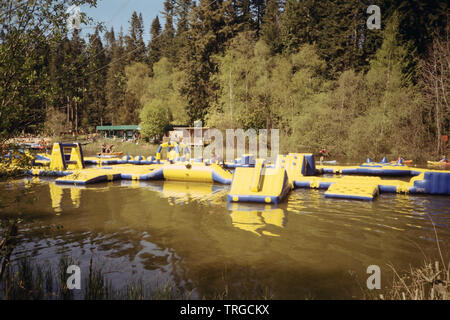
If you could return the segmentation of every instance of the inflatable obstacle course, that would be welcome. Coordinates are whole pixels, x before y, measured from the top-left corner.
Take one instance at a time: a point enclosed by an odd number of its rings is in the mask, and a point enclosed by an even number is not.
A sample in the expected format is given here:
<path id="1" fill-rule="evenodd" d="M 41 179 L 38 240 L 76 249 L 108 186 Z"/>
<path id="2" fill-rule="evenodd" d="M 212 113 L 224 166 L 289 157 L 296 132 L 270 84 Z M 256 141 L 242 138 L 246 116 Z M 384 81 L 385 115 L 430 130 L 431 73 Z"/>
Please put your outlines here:
<path id="1" fill-rule="evenodd" d="M 182 181 L 188 183 L 209 183 L 232 184 L 227 199 L 229 203 L 256 202 L 270 204 L 278 204 L 295 188 L 325 189 L 324 197 L 358 200 L 372 200 L 381 193 L 427 194 L 450 195 L 450 172 L 446 171 L 414 168 L 408 167 L 401 162 L 391 163 L 384 158 L 381 162 L 374 162 L 369 159 L 359 166 L 316 166 L 313 154 L 290 153 L 286 155 L 278 155 L 275 164 L 271 164 L 263 159 L 256 159 L 251 155 L 244 155 L 230 166 L 235 167 L 234 174 L 215 164 L 210 165 L 201 159 L 192 159 L 186 162 L 184 157 L 189 151 L 183 150 L 184 156 L 180 157 L 179 145 L 175 143 L 161 145 L 156 157 L 126 156 L 119 158 L 84 158 L 81 145 L 55 143 L 51 155 L 37 154 L 35 162 L 37 166 L 28 171 L 31 175 L 59 177 L 55 180 L 55 184 L 82 185 L 119 180 L 141 181 L 154 180 Z M 172 149 L 174 161 L 161 160 L 161 151 L 164 147 Z M 95 164 L 98 166 L 86 168 L 85 164 Z M 402 180 L 394 177 L 403 177 Z M 226 168 L 231 164 L 225 164 Z M 405 177 L 411 177 L 408 181 Z"/>

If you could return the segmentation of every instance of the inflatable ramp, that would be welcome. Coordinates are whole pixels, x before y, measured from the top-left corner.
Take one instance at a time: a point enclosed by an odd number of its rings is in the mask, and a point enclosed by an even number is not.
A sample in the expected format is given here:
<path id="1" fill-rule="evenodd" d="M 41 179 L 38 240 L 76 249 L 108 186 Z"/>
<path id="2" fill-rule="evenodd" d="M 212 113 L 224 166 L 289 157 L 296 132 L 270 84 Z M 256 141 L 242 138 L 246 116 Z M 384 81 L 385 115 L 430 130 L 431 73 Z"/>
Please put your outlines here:
<path id="1" fill-rule="evenodd" d="M 240 167 L 236 168 L 233 179 L 230 192 L 227 198 L 229 202 L 250 202 L 271 203 L 278 204 L 284 199 L 291 189 L 291 185 L 285 168 L 266 168 L 264 160 L 258 159 L 255 164 L 255 168 L 244 168 Z"/>

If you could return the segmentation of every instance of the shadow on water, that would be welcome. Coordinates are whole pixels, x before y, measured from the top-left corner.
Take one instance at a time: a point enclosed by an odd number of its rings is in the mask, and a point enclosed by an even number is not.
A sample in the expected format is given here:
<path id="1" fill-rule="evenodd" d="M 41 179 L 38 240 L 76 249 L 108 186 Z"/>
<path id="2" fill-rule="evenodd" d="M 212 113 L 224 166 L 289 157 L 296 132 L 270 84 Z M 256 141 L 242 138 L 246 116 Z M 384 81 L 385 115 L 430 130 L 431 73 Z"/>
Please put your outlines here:
<path id="1" fill-rule="evenodd" d="M 101 184 L 90 187 L 58 186 L 51 180 L 35 179 L 0 184 L 1 193 L 13 196 L 20 188 L 32 188 L 33 201 L 26 201 L 0 208 L 0 217 L 11 216 L 20 211 L 23 221 L 20 245 L 16 249 L 14 258 L 31 257 L 38 261 L 57 261 L 62 254 L 69 254 L 79 261 L 82 270 L 86 270 L 91 257 L 101 265 L 115 286 L 123 286 L 130 280 L 142 279 L 151 284 L 169 280 L 179 288 L 191 292 L 193 297 L 259 298 L 264 297 L 292 299 L 319 298 L 360 298 L 367 277 L 366 268 L 370 265 L 380 265 L 382 272 L 389 273 L 388 262 L 402 268 L 421 263 L 425 255 L 434 255 L 436 246 L 434 230 L 430 218 L 435 223 L 442 249 L 447 251 L 450 238 L 450 209 L 448 197 L 396 195 L 382 195 L 372 202 L 326 199 L 320 190 L 294 190 L 286 202 L 278 206 L 247 204 L 226 204 L 228 187 L 210 184 L 161 181 L 152 182 L 124 181 Z M 388 276 L 381 281 L 388 286 Z"/>

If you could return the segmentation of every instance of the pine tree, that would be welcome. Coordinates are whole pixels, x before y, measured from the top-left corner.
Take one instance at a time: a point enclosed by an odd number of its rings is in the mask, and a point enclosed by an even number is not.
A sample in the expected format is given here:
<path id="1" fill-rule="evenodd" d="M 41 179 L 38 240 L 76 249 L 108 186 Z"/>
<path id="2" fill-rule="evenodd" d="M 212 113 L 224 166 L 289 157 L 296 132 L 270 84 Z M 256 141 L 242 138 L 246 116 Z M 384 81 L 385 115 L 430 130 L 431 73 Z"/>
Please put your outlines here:
<path id="1" fill-rule="evenodd" d="M 105 92 L 107 69 L 103 68 L 107 62 L 106 54 L 101 40 L 99 35 L 99 31 L 97 29 L 94 34 L 90 36 L 88 51 L 88 63 L 86 71 L 88 75 L 87 84 L 87 95 L 88 99 L 86 108 L 83 117 L 82 126 L 85 128 L 89 128 L 93 129 L 98 125 L 103 125 L 107 116 L 106 111 L 106 97 Z"/>
<path id="2" fill-rule="evenodd" d="M 87 80 L 85 76 L 85 68 L 87 64 L 86 49 L 85 41 L 79 36 L 79 31 L 75 29 L 72 35 L 72 39 L 69 40 L 69 50 L 65 59 L 68 70 L 68 74 L 65 75 L 70 78 L 66 99 L 67 97 L 67 114 L 68 120 L 71 124 L 71 129 L 78 133 L 81 117 L 85 100 L 85 89 Z"/>
<path id="3" fill-rule="evenodd" d="M 369 60 L 375 53 L 381 44 L 382 32 L 379 30 L 369 30 L 366 24 L 368 17 L 366 11 L 368 6 L 361 2 L 356 3 L 352 0 L 344 0 L 337 3 L 331 3 L 326 6 L 318 7 L 321 11 L 321 17 L 317 23 L 317 36 L 315 40 L 317 43 L 319 53 L 322 58 L 326 60 L 329 68 L 328 73 L 330 77 L 335 78 L 340 73 L 351 68 L 357 71 L 367 71 L 369 64 Z M 371 4 L 381 5 L 381 1 L 374 0 Z"/>
<path id="4" fill-rule="evenodd" d="M 177 21 L 177 28 L 175 38 L 176 61 L 178 61 L 182 55 L 182 53 L 186 48 L 188 41 L 187 37 L 187 33 L 189 29 L 189 16 L 191 12 L 194 5 L 193 0 L 180 0 L 175 3 L 174 11 Z"/>
<path id="5" fill-rule="evenodd" d="M 429 46 L 432 44 L 434 36 L 446 36 L 446 30 L 449 20 L 449 6 L 448 1 L 432 0 L 396 0 L 392 1 L 385 1 L 383 15 L 387 18 L 397 12 L 399 20 L 399 32 L 401 39 L 411 44 L 408 48 L 409 54 L 411 58 L 407 67 L 409 73 L 411 73 L 413 82 L 417 82 L 420 76 L 417 66 L 419 59 L 424 57 Z"/>
<path id="6" fill-rule="evenodd" d="M 404 123 L 408 123 L 408 119 L 414 111 L 414 105 L 410 102 L 413 101 L 410 88 L 411 80 L 410 75 L 403 73 L 408 62 L 408 50 L 406 45 L 401 39 L 399 35 L 399 17 L 395 12 L 383 32 L 383 44 L 376 54 L 370 65 L 370 69 L 366 77 L 370 96 L 371 108 L 368 112 L 371 116 L 371 124 L 367 126 L 370 137 L 374 143 L 374 151 L 379 154 L 391 152 L 390 148 L 397 148 L 401 145 L 402 135 L 406 134 L 407 130 L 402 134 L 398 134 L 403 128 Z"/>
<path id="7" fill-rule="evenodd" d="M 256 26 L 256 25 L 253 19 L 252 12 L 251 4 L 251 0 L 239 0 L 235 6 L 238 13 L 239 19 L 239 21 L 242 25 L 242 29 L 243 31 L 247 31 L 254 30 Z"/>
<path id="8" fill-rule="evenodd" d="M 181 60 L 182 68 L 186 77 L 181 89 L 188 102 L 187 112 L 191 122 L 198 120 L 203 120 L 208 110 L 211 101 L 215 99 L 215 92 L 218 86 L 212 79 L 212 75 L 216 72 L 217 68 L 216 62 L 212 58 L 213 55 L 220 53 L 224 51 L 225 43 L 234 36 L 238 29 L 235 12 L 230 2 L 201 0 L 198 6 L 193 9 L 192 19 L 190 22 L 190 29 L 188 32 L 188 40 L 187 48 Z"/>
<path id="9" fill-rule="evenodd" d="M 110 65 L 108 69 L 106 85 L 107 112 L 110 116 L 107 122 L 114 125 L 121 123 L 121 115 L 119 112 L 122 108 L 124 104 L 125 88 L 125 84 L 124 59 L 123 59 L 125 52 L 123 41 L 123 34 L 121 29 L 117 40 L 112 37 L 112 57 Z"/>
<path id="10" fill-rule="evenodd" d="M 266 10 L 261 27 L 261 39 L 265 41 L 268 46 L 270 47 L 272 54 L 279 53 L 281 48 L 280 33 L 280 10 L 278 0 L 268 0 Z"/>
<path id="11" fill-rule="evenodd" d="M 143 40 L 143 33 L 144 31 L 142 14 L 137 15 L 136 11 L 134 11 L 131 18 L 130 25 L 129 34 L 126 38 L 126 43 L 127 63 L 136 62 L 144 62 L 146 59 L 146 49 L 145 44 Z"/>
<path id="12" fill-rule="evenodd" d="M 163 14 L 165 19 L 165 23 L 163 32 L 161 36 L 161 55 L 169 59 L 169 61 L 174 61 L 176 56 L 175 37 L 175 30 L 173 25 L 174 9 L 174 0 L 165 0 L 164 5 L 164 9 Z"/>
<path id="13" fill-rule="evenodd" d="M 320 4 L 321 1 L 311 0 L 305 0 L 301 1 L 295 0 L 287 0 L 285 5 L 283 14 L 281 20 L 281 27 L 280 25 L 282 42 L 284 51 L 289 53 L 294 52 L 303 44 L 310 44 L 314 43 L 318 36 L 318 22 L 319 16 L 318 12 L 323 5 Z M 326 2 L 325 6 L 330 6 L 330 2 Z"/>
<path id="14" fill-rule="evenodd" d="M 177 36 L 189 30 L 189 15 L 193 6 L 193 1 L 191 0 L 179 0 L 175 2 L 174 11 L 177 18 Z"/>
<path id="15" fill-rule="evenodd" d="M 252 9 L 256 27 L 257 33 L 258 34 L 259 34 L 264 14 L 266 8 L 266 4 L 267 0 L 251 0 L 251 7 Z"/>
<path id="16" fill-rule="evenodd" d="M 111 61 L 113 53 L 113 47 L 115 44 L 115 34 L 114 29 L 115 28 L 111 27 L 110 31 L 106 31 L 104 37 L 106 42 L 105 45 L 105 54 L 107 63 L 109 63 Z"/>
<path id="17" fill-rule="evenodd" d="M 161 27 L 158 16 L 153 20 L 151 27 L 150 34 L 151 34 L 151 38 L 149 44 L 149 63 L 151 69 L 155 63 L 158 62 L 161 57 L 161 38 L 160 40 L 161 32 Z"/>

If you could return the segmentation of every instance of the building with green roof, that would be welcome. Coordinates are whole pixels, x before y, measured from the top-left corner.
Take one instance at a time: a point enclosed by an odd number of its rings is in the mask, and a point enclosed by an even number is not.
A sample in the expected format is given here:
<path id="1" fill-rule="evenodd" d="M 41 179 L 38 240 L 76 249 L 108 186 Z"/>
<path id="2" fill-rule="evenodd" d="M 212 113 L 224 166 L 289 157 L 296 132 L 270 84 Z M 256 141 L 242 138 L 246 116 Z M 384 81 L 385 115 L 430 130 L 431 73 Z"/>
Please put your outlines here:
<path id="1" fill-rule="evenodd" d="M 114 126 L 97 126 L 96 128 L 97 132 L 105 137 L 107 137 L 111 138 L 115 136 L 115 137 L 122 138 L 125 136 L 127 139 L 132 138 L 135 133 L 140 133 L 140 129 L 139 125 L 116 125 Z"/>

